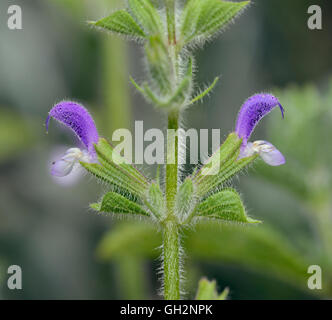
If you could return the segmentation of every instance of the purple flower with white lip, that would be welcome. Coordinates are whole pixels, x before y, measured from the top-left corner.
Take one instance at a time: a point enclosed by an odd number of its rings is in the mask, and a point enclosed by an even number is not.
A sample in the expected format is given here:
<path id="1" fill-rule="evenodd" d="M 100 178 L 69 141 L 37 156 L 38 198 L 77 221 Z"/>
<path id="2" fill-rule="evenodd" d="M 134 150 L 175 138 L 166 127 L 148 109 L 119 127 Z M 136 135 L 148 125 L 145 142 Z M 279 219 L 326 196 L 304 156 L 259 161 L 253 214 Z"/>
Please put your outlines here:
<path id="1" fill-rule="evenodd" d="M 261 140 L 256 141 L 252 143 L 248 141 L 254 129 L 262 118 L 276 107 L 280 108 L 283 118 L 284 116 L 284 110 L 278 99 L 272 95 L 262 93 L 264 94 L 257 94 L 247 99 L 241 108 L 237 118 L 236 127 L 235 131 L 242 140 L 240 155 L 241 158 L 257 154 L 268 164 L 272 166 L 278 166 L 285 163 L 285 159 L 281 152 L 274 147 L 271 143 Z"/>
<path id="2" fill-rule="evenodd" d="M 62 177 L 66 176 L 80 166 L 79 161 L 90 162 L 95 162 L 97 157 L 94 148 L 94 144 L 98 143 L 99 137 L 94 121 L 88 111 L 81 105 L 75 102 L 67 101 L 63 101 L 54 106 L 50 111 L 46 121 L 46 130 L 48 131 L 49 122 L 51 118 L 53 118 L 71 129 L 77 136 L 84 146 L 84 150 L 77 148 L 71 148 L 67 150 L 60 160 L 55 161 L 52 163 L 51 174 L 55 176 Z"/>

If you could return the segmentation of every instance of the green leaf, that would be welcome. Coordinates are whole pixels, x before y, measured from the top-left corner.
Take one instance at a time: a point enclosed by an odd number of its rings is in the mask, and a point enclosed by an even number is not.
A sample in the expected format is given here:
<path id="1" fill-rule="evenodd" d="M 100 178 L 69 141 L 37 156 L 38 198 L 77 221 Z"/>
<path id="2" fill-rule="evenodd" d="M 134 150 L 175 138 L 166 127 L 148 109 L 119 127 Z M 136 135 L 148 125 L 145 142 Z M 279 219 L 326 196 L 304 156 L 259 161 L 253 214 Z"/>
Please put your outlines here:
<path id="1" fill-rule="evenodd" d="M 129 36 L 133 38 L 147 38 L 144 32 L 129 13 L 125 10 L 121 10 L 116 12 L 115 12 L 109 16 L 95 22 L 89 22 L 89 24 L 93 25 L 102 29 L 123 35 Z"/>
<path id="2" fill-rule="evenodd" d="M 95 210 L 102 212 L 110 213 L 125 214 L 130 214 L 139 215 L 150 216 L 149 213 L 144 210 L 142 206 L 117 193 L 113 192 L 110 192 L 103 196 L 102 201 L 98 204 L 92 204 L 91 207 Z"/>
<path id="3" fill-rule="evenodd" d="M 171 88 L 170 77 L 171 79 L 172 66 L 168 51 L 168 50 L 160 35 L 156 35 L 150 37 L 145 47 L 146 56 L 150 75 L 153 81 L 152 85 L 159 91 L 162 96 L 170 92 Z"/>
<path id="4" fill-rule="evenodd" d="M 203 3 L 200 15 L 197 22 L 197 26 L 196 33 L 199 35 L 212 35 L 228 23 L 242 10 L 251 2 L 247 1 L 239 2 L 234 2 L 215 0 L 208 0 Z"/>
<path id="5" fill-rule="evenodd" d="M 226 300 L 229 293 L 229 289 L 225 288 L 223 292 L 220 294 L 218 294 L 216 280 L 210 281 L 206 278 L 203 278 L 199 281 L 197 293 L 195 299 L 196 300 Z"/>
<path id="6" fill-rule="evenodd" d="M 219 77 L 216 77 L 210 86 L 209 86 L 194 98 L 190 101 L 190 104 L 193 104 L 198 101 L 202 99 L 212 91 L 219 80 Z"/>
<path id="7" fill-rule="evenodd" d="M 175 208 L 177 216 L 183 221 L 190 213 L 191 209 L 193 209 L 195 203 L 194 194 L 194 185 L 192 179 L 188 178 L 186 178 L 186 179 L 180 186 L 176 196 L 175 204 Z"/>
<path id="8" fill-rule="evenodd" d="M 163 26 L 160 15 L 156 9 L 149 0 L 128 0 L 129 7 L 131 12 L 136 19 L 138 23 L 142 26 L 146 33 L 150 35 L 159 34 L 163 34 Z"/>
<path id="9" fill-rule="evenodd" d="M 151 211 L 156 217 L 160 218 L 165 216 L 166 214 L 166 208 L 164 195 L 161 190 L 159 186 L 159 184 L 153 183 L 152 182 L 149 189 L 147 202 L 146 204 Z"/>
<path id="10" fill-rule="evenodd" d="M 191 37 L 195 34 L 197 21 L 200 13 L 202 1 L 200 0 L 188 0 L 186 5 L 183 11 L 181 19 L 181 28 L 180 26 L 181 34 L 181 40 L 186 43 Z"/>
<path id="11" fill-rule="evenodd" d="M 218 219 L 226 221 L 234 222 L 249 223 L 258 223 L 261 221 L 254 220 L 248 217 L 241 199 L 238 193 L 234 189 L 228 188 L 230 189 L 225 189 L 207 198 L 206 200 L 199 204 L 196 210 L 195 215 L 205 217 Z"/>
<path id="12" fill-rule="evenodd" d="M 192 0 L 188 2 L 182 17 L 181 36 L 181 40 L 183 44 L 187 44 L 193 41 L 203 41 L 212 36 L 223 28 L 250 3 L 249 1 L 237 2 L 233 2 L 217 0 L 207 0 L 203 1 L 199 0 Z"/>

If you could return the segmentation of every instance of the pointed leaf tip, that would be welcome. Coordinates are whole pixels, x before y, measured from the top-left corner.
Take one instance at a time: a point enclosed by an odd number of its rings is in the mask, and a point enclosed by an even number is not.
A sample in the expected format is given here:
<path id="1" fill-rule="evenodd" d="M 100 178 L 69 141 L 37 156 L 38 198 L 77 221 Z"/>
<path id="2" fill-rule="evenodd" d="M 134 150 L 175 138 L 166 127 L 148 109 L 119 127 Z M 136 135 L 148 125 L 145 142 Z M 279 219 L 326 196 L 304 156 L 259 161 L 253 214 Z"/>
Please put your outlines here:
<path id="1" fill-rule="evenodd" d="M 135 39 L 141 38 L 145 38 L 146 36 L 144 32 L 134 19 L 130 14 L 130 13 L 125 10 L 119 10 L 106 17 L 95 22 L 93 21 L 87 22 L 90 24 L 99 28 L 119 34 L 131 37 Z"/>

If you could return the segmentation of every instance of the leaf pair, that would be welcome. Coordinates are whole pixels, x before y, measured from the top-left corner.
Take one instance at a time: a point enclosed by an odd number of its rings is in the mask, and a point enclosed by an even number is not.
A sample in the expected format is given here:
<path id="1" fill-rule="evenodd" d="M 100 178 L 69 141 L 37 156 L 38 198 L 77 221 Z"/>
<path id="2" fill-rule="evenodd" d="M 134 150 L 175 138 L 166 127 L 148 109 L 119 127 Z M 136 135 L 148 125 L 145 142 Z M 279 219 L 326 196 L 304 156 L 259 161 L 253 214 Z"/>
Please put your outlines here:
<path id="1" fill-rule="evenodd" d="M 181 26 L 180 45 L 188 45 L 198 43 L 202 43 L 214 35 L 223 28 L 245 8 L 249 3 L 249 1 L 235 2 L 216 0 L 189 0 L 183 12 L 181 20 L 182 22 Z"/>

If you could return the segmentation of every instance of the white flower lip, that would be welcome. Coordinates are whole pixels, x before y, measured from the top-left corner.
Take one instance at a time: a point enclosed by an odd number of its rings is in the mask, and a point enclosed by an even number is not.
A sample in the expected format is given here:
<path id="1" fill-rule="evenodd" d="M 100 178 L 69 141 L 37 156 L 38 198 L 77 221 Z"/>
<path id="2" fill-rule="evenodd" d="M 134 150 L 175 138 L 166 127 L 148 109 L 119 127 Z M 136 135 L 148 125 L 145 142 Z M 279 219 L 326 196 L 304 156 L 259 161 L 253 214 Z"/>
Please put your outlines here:
<path id="1" fill-rule="evenodd" d="M 59 160 L 55 161 L 52 163 L 51 174 L 58 177 L 63 177 L 69 175 L 72 171 L 79 163 L 79 161 L 89 161 L 89 157 L 87 153 L 78 148 L 69 148 L 65 153 L 63 157 Z"/>
<path id="2" fill-rule="evenodd" d="M 252 143 L 250 141 L 243 152 L 244 156 L 251 156 L 255 154 L 259 154 L 263 161 L 268 164 L 272 166 L 277 166 L 281 165 L 285 163 L 285 159 L 281 152 L 274 146 L 270 143 L 266 141 L 260 140 L 258 140 Z"/>

